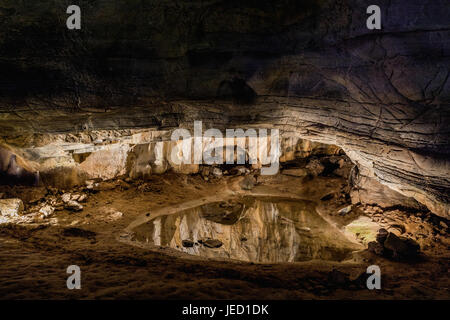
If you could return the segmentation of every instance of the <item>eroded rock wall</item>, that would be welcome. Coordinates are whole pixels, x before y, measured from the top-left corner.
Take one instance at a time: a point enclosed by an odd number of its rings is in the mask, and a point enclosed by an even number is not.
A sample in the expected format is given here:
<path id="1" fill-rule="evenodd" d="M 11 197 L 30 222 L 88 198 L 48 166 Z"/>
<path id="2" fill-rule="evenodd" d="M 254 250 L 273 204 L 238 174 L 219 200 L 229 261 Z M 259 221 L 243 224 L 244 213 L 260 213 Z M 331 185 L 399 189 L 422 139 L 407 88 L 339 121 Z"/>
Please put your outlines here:
<path id="1" fill-rule="evenodd" d="M 445 217 L 450 215 L 449 125 L 450 121 L 450 29 L 448 1 L 392 0 L 377 1 L 382 11 L 382 30 L 367 30 L 366 23 L 368 1 L 345 0 L 339 1 L 148 1 L 82 1 L 83 27 L 78 33 L 65 29 L 67 1 L 22 2 L 6 0 L 0 5 L 0 64 L 4 75 L 0 87 L 0 132 L 6 144 L 23 148 L 35 147 L 41 133 L 66 133 L 143 128 L 167 129 L 192 126 L 193 120 L 201 120 L 210 127 L 278 127 L 286 134 L 341 147 L 358 166 L 361 174 L 424 204 L 434 212 Z"/>
<path id="2" fill-rule="evenodd" d="M 146 178 L 153 174 L 161 174 L 169 170 L 184 174 L 191 174 L 198 173 L 200 168 L 199 164 L 194 163 L 194 138 L 185 140 L 190 147 L 191 153 L 189 161 L 184 161 L 181 156 L 177 161 L 173 161 L 173 155 L 179 155 L 182 150 L 182 141 L 172 141 L 172 130 L 158 130 L 138 129 L 140 130 L 108 131 L 93 131 L 88 133 L 51 135 L 45 134 L 38 139 L 43 145 L 31 147 L 8 147 L 11 151 L 0 147 L 0 151 L 4 156 L 5 163 L 20 157 L 23 167 L 30 168 L 27 174 L 39 177 L 41 183 L 51 186 L 66 187 L 82 184 L 89 179 L 107 180 L 121 177 L 138 178 Z M 308 141 L 295 136 L 286 136 L 280 135 L 280 163 L 317 155 L 337 155 L 342 153 L 341 149 L 337 146 Z M 222 164 L 227 161 L 227 147 L 234 153 L 234 164 L 237 165 L 238 145 L 237 139 L 223 139 L 224 145 L 222 149 Z M 8 166 L 0 170 L 1 173 L 10 173 L 15 180 L 2 179 L 0 183 L 13 182 L 29 184 L 27 175 L 24 180 L 23 168 L 18 166 L 20 172 L 11 173 Z M 257 151 L 270 155 L 270 139 L 258 139 L 256 141 Z M 260 152 L 255 152 L 251 164 L 254 169 L 259 169 L 263 164 Z M 212 146 L 210 139 L 205 139 L 202 143 L 202 154 L 204 158 L 207 150 Z M 251 153 L 246 149 L 243 151 L 246 157 L 245 163 L 249 166 Z"/>

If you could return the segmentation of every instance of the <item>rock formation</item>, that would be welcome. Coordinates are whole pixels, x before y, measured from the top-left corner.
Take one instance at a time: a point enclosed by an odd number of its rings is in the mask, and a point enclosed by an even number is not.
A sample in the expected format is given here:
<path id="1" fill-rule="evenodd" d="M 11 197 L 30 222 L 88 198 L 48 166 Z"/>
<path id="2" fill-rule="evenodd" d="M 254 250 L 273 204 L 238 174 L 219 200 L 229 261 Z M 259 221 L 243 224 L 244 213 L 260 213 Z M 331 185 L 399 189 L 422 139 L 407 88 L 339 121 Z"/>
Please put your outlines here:
<path id="1" fill-rule="evenodd" d="M 350 256 L 351 251 L 361 249 L 359 245 L 351 242 L 340 232 L 329 224 L 319 215 L 315 211 L 313 202 L 305 201 L 301 202 L 282 199 L 249 199 L 243 201 L 244 205 L 237 203 L 232 206 L 223 202 L 210 204 L 170 215 L 158 217 L 135 228 L 135 240 L 152 245 L 167 246 L 190 254 L 222 259 L 226 258 L 263 263 L 305 261 L 315 259 L 331 260 L 340 261 Z"/>
<path id="2" fill-rule="evenodd" d="M 80 31 L 66 30 L 65 4 L 52 1 L 24 2 L 5 0 L 0 5 L 0 64 L 3 74 L 0 86 L 0 133 L 3 145 L 38 171 L 44 167 L 57 173 L 61 180 L 71 180 L 72 171 L 64 169 L 68 151 L 77 149 L 86 137 L 92 145 L 100 133 L 111 139 L 129 136 L 129 130 L 141 129 L 162 131 L 180 127 L 191 128 L 194 120 L 202 120 L 206 127 L 224 128 L 275 127 L 280 129 L 284 137 L 295 137 L 341 147 L 358 167 L 359 181 L 375 181 L 377 190 L 387 187 L 404 196 L 413 198 L 437 214 L 448 218 L 450 214 L 450 153 L 449 134 L 450 112 L 450 46 L 450 7 L 447 0 L 437 0 L 427 3 L 417 0 L 381 0 L 377 3 L 382 10 L 382 30 L 366 29 L 366 9 L 370 2 L 353 0 L 333 1 L 198 1 L 130 2 L 126 0 L 86 2 L 82 4 L 83 23 Z M 88 171 L 102 165 L 112 168 L 116 163 L 102 163 L 106 159 L 126 165 L 124 145 L 118 144 L 91 158 L 92 146 L 76 157 Z M 369 182 L 360 187 L 370 195 Z M 46 150 L 51 156 L 42 156 Z"/>

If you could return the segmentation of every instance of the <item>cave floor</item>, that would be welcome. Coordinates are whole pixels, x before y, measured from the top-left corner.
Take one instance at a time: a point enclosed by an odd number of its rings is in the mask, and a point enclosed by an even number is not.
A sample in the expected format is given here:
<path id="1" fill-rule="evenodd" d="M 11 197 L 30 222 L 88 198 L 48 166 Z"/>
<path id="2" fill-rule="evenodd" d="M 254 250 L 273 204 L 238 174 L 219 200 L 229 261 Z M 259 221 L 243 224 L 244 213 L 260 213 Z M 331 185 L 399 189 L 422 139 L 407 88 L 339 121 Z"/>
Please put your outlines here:
<path id="1" fill-rule="evenodd" d="M 130 224 L 145 220 L 147 216 L 194 201 L 206 198 L 220 198 L 227 194 L 242 193 L 264 195 L 268 194 L 316 201 L 321 215 L 339 229 L 364 213 L 357 209 L 344 216 L 334 213 L 349 202 L 345 195 L 346 181 L 339 177 L 317 177 L 306 179 L 282 175 L 258 179 L 258 185 L 250 191 L 241 191 L 238 184 L 243 177 L 226 177 L 205 181 L 198 175 L 182 175 L 168 173 L 143 181 L 126 182 L 122 181 L 104 182 L 99 192 L 91 193 L 81 212 L 73 212 L 65 210 L 56 211 L 52 217 L 19 224 L 5 224 L 0 226 L 0 299 L 7 299 L 450 299 L 450 253 L 448 236 L 440 237 L 437 242 L 429 238 L 422 239 L 421 246 L 428 241 L 422 258 L 415 262 L 401 262 L 388 260 L 363 250 L 354 253 L 353 258 L 342 262 L 315 260 L 302 262 L 262 264 L 229 260 L 219 261 L 197 256 L 191 256 L 179 251 L 164 247 L 143 248 L 123 238 Z M 382 290 L 367 290 L 363 275 L 369 265 L 380 265 L 382 277 Z M 68 290 L 66 286 L 67 275 L 66 270 L 69 265 L 78 265 L 81 269 L 81 290 Z M 30 188 L 9 189 L 4 192 L 11 194 L 17 193 L 26 199 L 35 190 Z M 333 198 L 324 202 L 319 199 L 330 193 L 334 194 Z M 123 216 L 113 216 L 116 211 L 122 212 Z"/>

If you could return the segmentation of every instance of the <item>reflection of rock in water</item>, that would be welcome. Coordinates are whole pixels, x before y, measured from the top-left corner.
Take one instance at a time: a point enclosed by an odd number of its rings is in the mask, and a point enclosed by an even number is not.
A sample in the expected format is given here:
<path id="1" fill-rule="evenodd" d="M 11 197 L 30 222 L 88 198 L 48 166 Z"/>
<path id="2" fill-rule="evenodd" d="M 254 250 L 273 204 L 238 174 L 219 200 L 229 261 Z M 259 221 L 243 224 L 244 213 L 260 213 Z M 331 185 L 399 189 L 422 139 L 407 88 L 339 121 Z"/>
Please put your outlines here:
<path id="1" fill-rule="evenodd" d="M 314 259 L 335 260 L 342 260 L 347 257 L 350 252 L 358 247 L 349 241 L 337 230 L 330 225 L 318 215 L 312 202 L 306 201 L 297 201 L 280 199 L 246 198 L 241 203 L 235 202 L 220 202 L 189 210 L 184 211 L 178 214 L 158 217 L 134 229 L 136 240 L 158 245 L 171 247 L 190 254 L 214 258 L 227 258 L 265 263 L 302 261 Z M 209 239 L 219 240 L 222 244 L 217 248 L 211 248 L 203 244 Z"/>

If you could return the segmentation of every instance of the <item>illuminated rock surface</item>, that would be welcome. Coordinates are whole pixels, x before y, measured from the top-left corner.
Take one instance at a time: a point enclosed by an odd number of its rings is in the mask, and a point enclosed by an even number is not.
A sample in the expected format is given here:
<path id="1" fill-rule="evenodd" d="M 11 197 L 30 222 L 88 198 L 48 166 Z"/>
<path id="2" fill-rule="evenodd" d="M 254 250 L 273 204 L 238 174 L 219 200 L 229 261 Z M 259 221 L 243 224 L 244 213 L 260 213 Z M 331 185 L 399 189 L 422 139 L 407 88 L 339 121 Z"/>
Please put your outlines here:
<path id="1" fill-rule="evenodd" d="M 98 139 L 91 130 L 169 129 L 192 126 L 194 120 L 202 120 L 206 126 L 220 128 L 245 127 L 278 127 L 285 134 L 341 147 L 358 167 L 361 176 L 373 179 L 403 195 L 414 198 L 435 213 L 445 217 L 450 216 L 449 109 L 449 14 L 448 0 L 436 0 L 423 5 L 422 1 L 380 1 L 376 4 L 382 8 L 382 31 L 373 31 L 366 28 L 366 8 L 371 3 L 363 1 L 259 1 L 246 4 L 238 1 L 209 1 L 130 3 L 124 0 L 92 2 L 83 7 L 83 29 L 74 34 L 60 26 L 66 7 L 53 1 L 41 1 L 35 4 L 7 0 L 2 2 L 0 28 L 9 32 L 0 38 L 0 56 L 4 79 L 0 87 L 0 130 L 3 142 L 13 148 L 33 148 L 49 144 L 54 138 L 45 134 L 68 134 L 61 139 L 69 143 L 80 143 L 79 133 L 90 137 L 90 143 Z M 111 147 L 81 164 L 88 173 L 97 170 L 100 161 L 106 166 L 101 175 L 106 177 L 123 172 L 123 149 Z M 64 157 L 47 161 L 67 184 L 79 173 L 63 169 L 58 162 L 68 160 Z M 151 169 L 145 167 L 134 170 L 136 175 L 159 171 L 161 166 Z M 35 158 L 32 150 L 23 156 L 30 162 Z M 104 160 L 114 154 L 115 160 Z"/>
<path id="2" fill-rule="evenodd" d="M 270 199 L 249 198 L 240 203 L 236 202 L 232 204 L 225 202 L 215 203 L 175 214 L 159 217 L 135 228 L 135 240 L 159 246 L 168 246 L 187 253 L 217 259 L 227 258 L 262 263 L 307 261 L 312 259 L 333 260 L 340 261 L 351 257 L 350 252 L 362 247 L 351 242 L 337 229 L 333 227 L 316 213 L 313 202 L 288 200 L 269 198 Z M 210 248 L 214 245 L 205 245 L 204 241 L 218 241 L 218 248 Z M 190 245 L 182 242 L 187 240 Z"/>

